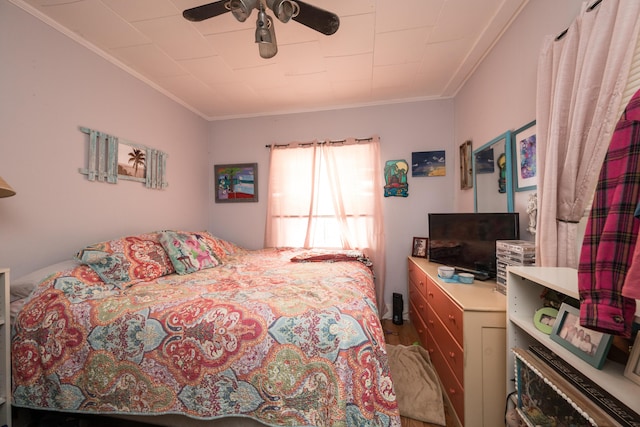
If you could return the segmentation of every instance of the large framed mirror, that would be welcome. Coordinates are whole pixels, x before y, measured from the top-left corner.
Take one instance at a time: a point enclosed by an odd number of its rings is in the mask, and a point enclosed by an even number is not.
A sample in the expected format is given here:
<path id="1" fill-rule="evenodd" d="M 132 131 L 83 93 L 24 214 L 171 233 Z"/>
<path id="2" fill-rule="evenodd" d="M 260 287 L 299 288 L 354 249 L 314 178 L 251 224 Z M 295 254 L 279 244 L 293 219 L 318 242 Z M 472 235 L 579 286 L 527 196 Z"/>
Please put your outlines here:
<path id="1" fill-rule="evenodd" d="M 475 212 L 514 212 L 512 172 L 513 168 L 511 132 L 507 131 L 473 151 L 473 171 L 474 205 Z"/>

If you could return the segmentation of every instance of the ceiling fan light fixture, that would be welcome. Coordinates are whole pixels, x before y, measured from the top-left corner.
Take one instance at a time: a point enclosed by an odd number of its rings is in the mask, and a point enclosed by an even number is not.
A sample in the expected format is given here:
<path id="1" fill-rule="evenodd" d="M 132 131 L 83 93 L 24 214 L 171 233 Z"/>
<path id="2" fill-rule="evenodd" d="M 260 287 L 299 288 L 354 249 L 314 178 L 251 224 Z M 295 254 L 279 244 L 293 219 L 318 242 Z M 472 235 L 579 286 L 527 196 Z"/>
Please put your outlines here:
<path id="1" fill-rule="evenodd" d="M 255 37 L 255 42 L 260 44 L 271 43 L 272 43 L 272 41 L 271 32 L 266 28 L 256 28 Z"/>
<path id="2" fill-rule="evenodd" d="M 259 52 L 260 56 L 264 59 L 268 59 L 272 58 L 276 55 L 278 51 L 277 46 L 275 43 L 262 43 L 260 44 L 259 45 Z"/>
<path id="3" fill-rule="evenodd" d="M 261 57 L 267 59 L 274 57 L 277 53 L 277 45 L 274 26 L 272 18 L 265 13 L 264 10 L 260 10 L 258 16 L 256 23 L 256 29 L 255 40 L 259 47 L 259 52 Z"/>
<path id="4" fill-rule="evenodd" d="M 280 21 L 284 23 L 288 22 L 291 18 L 297 16 L 300 10 L 298 5 L 295 1 L 289 0 L 267 0 L 267 6 L 273 11 L 275 15 Z"/>
<path id="5" fill-rule="evenodd" d="M 240 22 L 244 22 L 250 16 L 253 9 L 257 7 L 259 0 L 230 0 L 229 4 L 229 8 L 236 19 Z"/>

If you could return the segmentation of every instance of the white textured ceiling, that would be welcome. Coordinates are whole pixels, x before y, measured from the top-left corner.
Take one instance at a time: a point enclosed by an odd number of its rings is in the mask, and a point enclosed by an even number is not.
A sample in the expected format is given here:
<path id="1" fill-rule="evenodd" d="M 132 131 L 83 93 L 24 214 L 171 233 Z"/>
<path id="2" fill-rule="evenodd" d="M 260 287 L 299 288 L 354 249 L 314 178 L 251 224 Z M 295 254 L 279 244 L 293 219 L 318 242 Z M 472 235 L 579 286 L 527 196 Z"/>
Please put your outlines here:
<path id="1" fill-rule="evenodd" d="M 336 13 L 340 19 L 340 29 L 333 35 L 327 37 L 292 20 L 285 24 L 274 18 L 279 53 L 273 59 L 262 59 L 254 42 L 256 11 L 242 24 L 229 12 L 202 22 L 189 22 L 182 17 L 182 10 L 205 4 L 208 0 L 9 0 L 94 50 L 209 120 L 357 106 L 452 97 L 528 0 L 306 0 L 311 4 Z"/>

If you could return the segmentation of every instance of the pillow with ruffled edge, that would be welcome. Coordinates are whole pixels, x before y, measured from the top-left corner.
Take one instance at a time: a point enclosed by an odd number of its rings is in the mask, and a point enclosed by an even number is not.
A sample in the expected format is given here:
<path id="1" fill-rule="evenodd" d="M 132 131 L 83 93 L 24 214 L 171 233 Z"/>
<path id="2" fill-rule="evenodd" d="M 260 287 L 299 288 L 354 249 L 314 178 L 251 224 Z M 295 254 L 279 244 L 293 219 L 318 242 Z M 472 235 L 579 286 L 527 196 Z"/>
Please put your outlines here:
<path id="1" fill-rule="evenodd" d="M 174 231 L 163 231 L 160 235 L 160 241 L 174 266 L 176 273 L 182 275 L 213 267 L 220 265 L 220 261 L 209 246 L 201 233 L 182 232 Z"/>
<path id="2" fill-rule="evenodd" d="M 90 245 L 80 250 L 76 255 L 76 259 L 91 267 L 104 282 L 123 288 L 141 281 L 152 280 L 175 272 L 173 264 L 160 241 L 160 233 L 152 232 L 133 236 L 129 236 Z"/>

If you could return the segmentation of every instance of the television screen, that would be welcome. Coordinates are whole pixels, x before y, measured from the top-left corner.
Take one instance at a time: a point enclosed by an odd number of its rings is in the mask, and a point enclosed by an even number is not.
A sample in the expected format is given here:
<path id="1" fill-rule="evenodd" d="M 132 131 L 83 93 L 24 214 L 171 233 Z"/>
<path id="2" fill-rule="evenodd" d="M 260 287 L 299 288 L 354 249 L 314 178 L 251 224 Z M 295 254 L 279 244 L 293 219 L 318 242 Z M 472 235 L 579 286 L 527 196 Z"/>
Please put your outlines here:
<path id="1" fill-rule="evenodd" d="M 481 280 L 496 277 L 496 240 L 519 240 L 519 213 L 429 213 L 428 218 L 429 240 L 429 261 L 455 267 L 457 270 L 473 273 L 476 278 Z"/>

